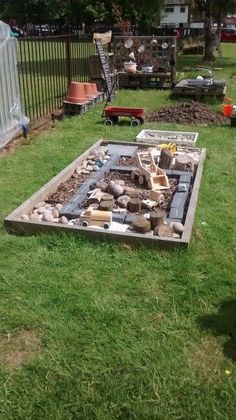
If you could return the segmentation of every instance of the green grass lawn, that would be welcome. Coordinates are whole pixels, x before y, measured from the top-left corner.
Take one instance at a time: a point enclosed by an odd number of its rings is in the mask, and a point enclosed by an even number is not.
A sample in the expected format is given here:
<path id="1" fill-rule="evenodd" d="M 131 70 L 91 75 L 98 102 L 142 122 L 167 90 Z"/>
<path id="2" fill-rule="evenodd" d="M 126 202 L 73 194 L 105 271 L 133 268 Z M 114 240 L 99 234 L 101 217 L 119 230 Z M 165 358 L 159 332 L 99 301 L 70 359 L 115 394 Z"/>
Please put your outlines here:
<path id="1" fill-rule="evenodd" d="M 199 132 L 198 146 L 208 148 L 190 249 L 166 251 L 156 249 L 134 248 L 120 244 L 94 241 L 70 235 L 46 234 L 25 237 L 10 235 L 3 228 L 3 218 L 80 154 L 101 138 L 133 141 L 139 130 L 124 124 L 106 128 L 101 121 L 102 104 L 82 116 L 64 120 L 48 131 L 0 159 L 0 215 L 1 219 L 0 238 L 0 419 L 139 419 L 227 419 L 234 420 L 236 410 L 236 365 L 235 230 L 235 182 L 236 130 L 229 127 L 186 126 L 171 124 L 145 123 L 144 128 L 189 130 Z M 172 103 L 168 91 L 120 91 L 114 104 L 140 106 L 150 109 Z M 217 74 L 227 77 L 228 95 L 236 97 L 235 67 L 236 45 L 226 45 L 225 50 L 225 66 Z M 189 58 L 181 57 L 180 65 L 186 65 Z M 214 103 L 214 107 L 220 109 L 221 105 Z"/>

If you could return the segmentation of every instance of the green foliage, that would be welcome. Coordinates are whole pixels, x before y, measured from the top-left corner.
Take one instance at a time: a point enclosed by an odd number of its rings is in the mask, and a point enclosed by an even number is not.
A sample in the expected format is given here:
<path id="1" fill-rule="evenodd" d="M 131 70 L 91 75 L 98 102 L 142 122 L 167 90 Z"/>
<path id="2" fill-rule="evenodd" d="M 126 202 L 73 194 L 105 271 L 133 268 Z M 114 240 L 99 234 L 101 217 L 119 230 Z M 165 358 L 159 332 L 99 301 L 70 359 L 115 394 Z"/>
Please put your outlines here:
<path id="1" fill-rule="evenodd" d="M 92 0 L 11 0 L 8 1 L 0 0 L 0 4 L 2 3 L 0 10 L 0 18 L 7 19 L 10 17 L 14 17 L 21 23 L 33 22 L 38 23 L 47 23 L 59 18 L 66 18 L 74 22 L 83 22 L 90 23 L 96 21 L 105 21 L 113 25 L 117 20 L 117 16 L 114 12 L 113 3 L 109 0 L 100 1 Z M 133 24 L 137 25 L 142 23 L 142 25 L 155 24 L 156 20 L 160 13 L 160 10 L 163 5 L 163 0 L 157 0 L 153 1 L 149 0 L 120 0 L 115 2 L 115 6 L 120 10 L 120 17 L 125 20 L 129 20 Z"/>

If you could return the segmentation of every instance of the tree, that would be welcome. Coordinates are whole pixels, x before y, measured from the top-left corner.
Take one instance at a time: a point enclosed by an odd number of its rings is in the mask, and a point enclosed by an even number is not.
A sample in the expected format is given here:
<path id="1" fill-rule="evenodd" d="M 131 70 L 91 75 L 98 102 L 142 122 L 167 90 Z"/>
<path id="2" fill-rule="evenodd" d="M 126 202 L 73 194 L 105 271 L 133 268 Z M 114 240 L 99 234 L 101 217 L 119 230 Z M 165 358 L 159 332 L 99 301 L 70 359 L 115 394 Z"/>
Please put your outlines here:
<path id="1" fill-rule="evenodd" d="M 118 19 L 114 11 L 112 0 L 105 0 L 101 1 L 93 0 L 9 0 L 0 0 L 0 18 L 6 20 L 14 16 L 21 24 L 29 22 L 36 23 L 48 23 L 60 18 L 75 22 L 85 22 L 90 24 L 96 20 L 112 24 L 116 23 Z M 141 24 L 148 26 L 158 21 L 157 17 L 160 16 L 160 11 L 164 4 L 164 0 L 116 0 L 114 2 L 121 12 L 121 18 L 131 22 L 131 24 L 137 26 Z"/>
<path id="2" fill-rule="evenodd" d="M 200 13 L 204 14 L 204 21 L 205 43 L 205 51 L 203 61 L 208 61 L 210 62 L 215 61 L 214 51 L 215 47 L 220 41 L 220 30 L 222 21 L 228 13 L 233 13 L 236 9 L 236 0 L 193 0 L 193 7 L 196 7 Z M 214 25 L 214 21 L 217 22 L 217 30 L 215 30 Z"/>

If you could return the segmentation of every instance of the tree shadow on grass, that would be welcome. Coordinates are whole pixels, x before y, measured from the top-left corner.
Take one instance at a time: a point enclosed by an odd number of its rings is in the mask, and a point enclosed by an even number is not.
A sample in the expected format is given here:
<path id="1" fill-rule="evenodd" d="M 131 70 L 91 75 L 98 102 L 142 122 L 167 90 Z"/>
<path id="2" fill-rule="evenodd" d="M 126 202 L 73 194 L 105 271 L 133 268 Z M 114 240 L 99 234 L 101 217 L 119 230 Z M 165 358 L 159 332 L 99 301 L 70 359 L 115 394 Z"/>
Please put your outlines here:
<path id="1" fill-rule="evenodd" d="M 227 301 L 222 302 L 219 308 L 218 313 L 205 315 L 198 318 L 198 321 L 201 326 L 207 330 L 209 330 L 216 336 L 228 336 L 228 339 L 224 345 L 224 355 L 236 362 L 236 299 L 232 299 Z"/>

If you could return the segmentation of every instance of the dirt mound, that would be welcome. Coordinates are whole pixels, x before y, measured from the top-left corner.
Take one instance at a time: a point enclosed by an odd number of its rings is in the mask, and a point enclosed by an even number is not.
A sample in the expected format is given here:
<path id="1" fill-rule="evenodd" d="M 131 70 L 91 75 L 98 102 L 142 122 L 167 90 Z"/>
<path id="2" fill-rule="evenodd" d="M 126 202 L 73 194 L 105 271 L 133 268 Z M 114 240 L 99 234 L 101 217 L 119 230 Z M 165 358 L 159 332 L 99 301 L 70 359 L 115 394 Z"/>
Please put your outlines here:
<path id="1" fill-rule="evenodd" d="M 163 107 L 159 109 L 149 113 L 146 118 L 150 122 L 158 122 L 162 121 L 167 122 L 172 122 L 186 124 L 184 123 L 199 124 L 224 124 L 228 123 L 228 119 L 218 112 L 215 111 L 200 103 L 193 101 L 188 102 L 183 102 L 176 106 L 171 106 Z"/>

